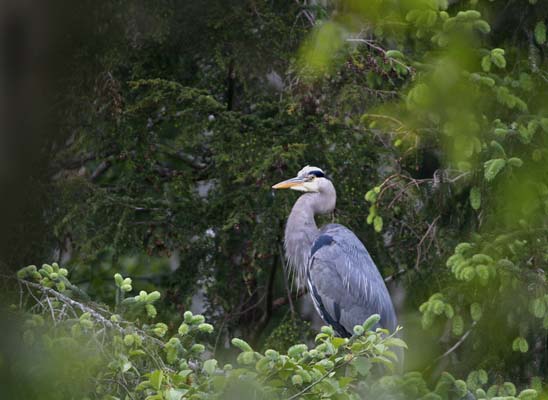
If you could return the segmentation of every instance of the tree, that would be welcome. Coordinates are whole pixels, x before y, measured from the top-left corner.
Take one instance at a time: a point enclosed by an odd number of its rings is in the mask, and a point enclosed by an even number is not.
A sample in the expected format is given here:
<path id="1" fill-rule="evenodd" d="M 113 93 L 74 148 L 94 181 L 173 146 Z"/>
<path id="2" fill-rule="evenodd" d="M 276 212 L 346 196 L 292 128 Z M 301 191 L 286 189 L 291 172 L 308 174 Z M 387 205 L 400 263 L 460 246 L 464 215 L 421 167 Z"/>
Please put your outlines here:
<path id="1" fill-rule="evenodd" d="M 546 59 L 546 5 L 529 1 L 457 2 L 430 0 L 404 1 L 348 2 L 309 5 L 300 3 L 208 2 L 197 5 L 162 1 L 150 6 L 129 0 L 96 8 L 93 15 L 108 26 L 94 25 L 73 59 L 72 79 L 60 96 L 70 105 L 61 111 L 67 127 L 50 142 L 49 176 L 42 189 L 50 198 L 35 215 L 52 232 L 43 243 L 57 243 L 58 257 L 70 260 L 72 280 L 80 283 L 93 298 L 115 304 L 107 285 L 114 272 L 133 275 L 136 288 L 150 292 L 156 287 L 168 289 L 160 315 L 167 321 L 189 308 L 197 289 L 205 295 L 205 315 L 224 337 L 242 336 L 256 348 L 265 342 L 276 348 L 277 329 L 295 326 L 281 248 L 284 221 L 294 198 L 278 198 L 270 192 L 271 185 L 308 164 L 322 166 L 337 185 L 339 204 L 333 218 L 354 230 L 365 242 L 385 277 L 406 296 L 400 311 L 403 334 L 409 344 L 408 369 L 427 369 L 427 377 L 436 382 L 444 369 L 469 380 L 468 389 L 486 383 L 483 369 L 491 382 L 510 380 L 522 386 L 545 374 L 547 314 L 546 282 L 547 167 Z M 79 78 L 77 73 L 90 57 L 95 60 L 88 74 Z M 295 329 L 291 343 L 307 339 L 305 329 Z M 488 394 L 513 395 L 501 386 Z"/>

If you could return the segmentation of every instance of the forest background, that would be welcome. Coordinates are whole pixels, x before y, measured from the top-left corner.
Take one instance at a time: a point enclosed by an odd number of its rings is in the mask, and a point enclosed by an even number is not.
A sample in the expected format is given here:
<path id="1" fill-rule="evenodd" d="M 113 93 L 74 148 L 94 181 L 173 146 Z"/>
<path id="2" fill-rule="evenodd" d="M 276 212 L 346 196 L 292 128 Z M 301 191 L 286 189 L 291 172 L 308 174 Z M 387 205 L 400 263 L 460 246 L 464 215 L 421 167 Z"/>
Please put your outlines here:
<path id="1" fill-rule="evenodd" d="M 117 1 L 48 2 L 40 5 L 14 2 L 2 6 L 2 133 L 0 137 L 1 229 L 0 251 L 5 301 L 0 363 L 6 392 L 17 398 L 37 398 L 38 381 L 55 399 L 89 391 L 89 398 L 173 398 L 226 396 L 232 378 L 240 381 L 250 373 L 263 389 L 253 388 L 255 397 L 328 396 L 341 399 L 373 392 L 395 398 L 534 397 L 541 393 L 547 371 L 548 295 L 546 291 L 548 190 L 547 38 L 548 4 L 541 0 L 209 1 Z M 386 377 L 379 388 L 371 363 L 391 364 L 389 345 L 381 334 L 355 333 L 378 347 L 357 349 L 339 340 L 327 329 L 316 339 L 323 347 L 312 356 L 294 353 L 291 369 L 280 355 L 299 342 L 312 346 L 317 327 L 302 323 L 307 294 L 296 289 L 283 268 L 283 227 L 296 195 L 272 193 L 271 185 L 294 174 L 307 163 L 324 169 L 338 190 L 337 210 L 320 222 L 335 221 L 349 227 L 363 240 L 389 286 L 403 327 L 400 335 L 407 343 L 405 375 Z M 230 339 L 243 338 L 239 369 L 216 367 L 235 358 Z M 102 348 L 101 358 L 71 354 L 70 348 Z M 280 368 L 275 378 L 258 364 L 267 358 L 270 370 Z"/>

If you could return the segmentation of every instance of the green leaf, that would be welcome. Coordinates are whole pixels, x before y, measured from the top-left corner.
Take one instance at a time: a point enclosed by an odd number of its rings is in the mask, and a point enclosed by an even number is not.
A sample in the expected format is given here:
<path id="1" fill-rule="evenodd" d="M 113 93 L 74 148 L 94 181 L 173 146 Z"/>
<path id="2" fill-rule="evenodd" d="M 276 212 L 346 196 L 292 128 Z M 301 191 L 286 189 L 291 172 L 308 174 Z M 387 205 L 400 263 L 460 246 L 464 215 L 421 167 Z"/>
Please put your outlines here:
<path id="1" fill-rule="evenodd" d="M 154 305 L 150 304 L 146 304 L 145 307 L 146 311 L 148 316 L 152 318 L 156 317 L 157 313 L 157 311 Z"/>
<path id="2" fill-rule="evenodd" d="M 205 347 L 203 344 L 197 343 L 193 345 L 192 346 L 190 349 L 191 352 L 198 353 L 198 354 L 203 352 L 205 351 Z"/>
<path id="3" fill-rule="evenodd" d="M 130 370 L 128 369 L 131 369 L 132 365 L 132 363 L 130 361 L 127 361 L 123 363 L 121 370 L 124 373 Z"/>
<path id="4" fill-rule="evenodd" d="M 479 188 L 477 187 L 473 187 L 470 192 L 469 198 L 471 207 L 475 210 L 478 210 L 481 206 L 481 193 Z"/>
<path id="5" fill-rule="evenodd" d="M 190 323 L 192 322 L 193 314 L 191 311 L 186 311 L 183 316 L 186 323 Z"/>
<path id="6" fill-rule="evenodd" d="M 464 328 L 464 323 L 462 317 L 459 315 L 457 315 L 453 318 L 452 323 L 452 331 L 455 336 L 459 336 L 463 334 Z"/>
<path id="7" fill-rule="evenodd" d="M 470 307 L 470 312 L 472 320 L 477 321 L 481 319 L 482 315 L 482 309 L 480 304 L 478 303 L 472 303 Z"/>
<path id="8" fill-rule="evenodd" d="M 449 304 L 445 304 L 445 314 L 448 319 L 449 319 L 453 318 L 454 314 L 454 310 L 452 306 Z"/>
<path id="9" fill-rule="evenodd" d="M 255 359 L 255 355 L 253 351 L 245 351 L 241 353 L 240 353 L 238 357 L 237 358 L 237 362 L 244 365 L 248 365 L 254 363 Z"/>
<path id="10" fill-rule="evenodd" d="M 216 359 L 209 359 L 204 362 L 203 369 L 208 375 L 212 375 L 215 371 L 218 363 Z"/>
<path id="11" fill-rule="evenodd" d="M 502 69 L 506 67 L 506 60 L 503 54 L 497 53 L 492 52 L 491 57 L 491 62 L 497 66 L 498 67 Z"/>
<path id="12" fill-rule="evenodd" d="M 491 30 L 490 26 L 489 25 L 486 21 L 482 20 L 476 20 L 478 21 L 474 21 L 473 26 L 481 32 L 485 34 L 489 33 Z"/>
<path id="13" fill-rule="evenodd" d="M 189 332 L 190 328 L 186 323 L 182 323 L 179 327 L 178 330 L 178 334 L 182 336 L 186 335 Z"/>
<path id="14" fill-rule="evenodd" d="M 123 277 L 118 273 L 117 272 L 114 276 L 115 282 L 117 287 L 121 287 L 123 283 Z"/>
<path id="15" fill-rule="evenodd" d="M 490 144 L 490 146 L 494 149 L 498 156 L 505 158 L 506 158 L 506 154 L 504 149 L 500 143 L 495 140 L 492 140 Z"/>
<path id="16" fill-rule="evenodd" d="M 367 319 L 362 325 L 365 331 L 367 331 L 373 328 L 373 326 L 377 324 L 380 320 L 380 315 L 378 314 L 374 314 L 367 318 Z"/>
<path id="17" fill-rule="evenodd" d="M 176 389 L 174 388 L 170 388 L 164 392 L 164 398 L 167 400 L 181 400 L 183 397 L 188 391 L 187 389 L 180 388 Z"/>
<path id="18" fill-rule="evenodd" d="M 460 399 L 461 398 L 463 398 L 466 394 L 468 390 L 468 389 L 465 382 L 464 381 L 459 379 L 455 381 L 456 397 Z"/>
<path id="19" fill-rule="evenodd" d="M 512 166 L 515 167 L 520 167 L 524 164 L 523 163 L 522 159 L 515 157 L 511 157 L 513 158 L 508 159 L 507 163 Z"/>
<path id="20" fill-rule="evenodd" d="M 123 341 L 125 345 L 129 347 L 133 345 L 134 341 L 134 336 L 131 334 L 127 334 L 126 336 L 125 334 Z"/>
<path id="21" fill-rule="evenodd" d="M 536 41 L 539 45 L 543 45 L 546 41 L 546 25 L 544 21 L 540 21 L 535 25 L 534 32 L 534 36 Z"/>
<path id="22" fill-rule="evenodd" d="M 251 352 L 253 351 L 251 347 L 248 343 L 241 339 L 237 338 L 233 338 L 231 342 L 234 346 L 245 352 Z"/>
<path id="23" fill-rule="evenodd" d="M 402 339 L 394 337 L 393 337 L 385 340 L 384 344 L 387 346 L 392 347 L 408 348 L 407 344 Z"/>
<path id="24" fill-rule="evenodd" d="M 497 175 L 504 167 L 506 164 L 506 160 L 499 158 L 495 159 L 493 159 L 489 160 L 484 163 L 484 176 L 487 181 L 492 181 Z"/>
<path id="25" fill-rule="evenodd" d="M 352 360 L 351 364 L 356 370 L 358 374 L 364 376 L 368 375 L 369 372 L 372 366 L 372 363 L 368 358 L 364 357 L 357 357 Z"/>
<path id="26" fill-rule="evenodd" d="M 200 331 L 201 332 L 210 334 L 211 333 L 214 331 L 214 327 L 210 324 L 206 323 L 202 323 L 200 324 L 199 324 L 198 328 Z"/>
<path id="27" fill-rule="evenodd" d="M 487 266 L 482 264 L 480 264 L 476 266 L 476 273 L 482 285 L 485 286 L 487 285 L 489 278 L 489 270 Z"/>
<path id="28" fill-rule="evenodd" d="M 474 246 L 470 243 L 466 242 L 460 242 L 455 248 L 455 253 L 463 255 L 468 250 L 472 249 L 473 247 Z"/>
<path id="29" fill-rule="evenodd" d="M 501 128 L 497 128 L 493 130 L 496 136 L 504 138 L 509 132 L 509 130 L 507 129 Z"/>
<path id="30" fill-rule="evenodd" d="M 402 51 L 396 50 L 388 50 L 387 52 L 386 50 L 386 55 L 388 58 L 392 58 L 403 59 L 404 57 L 403 53 L 400 52 Z"/>
<path id="31" fill-rule="evenodd" d="M 157 370 L 149 374 L 149 380 L 152 387 L 158 391 L 160 389 L 163 379 L 163 371 L 161 370 Z"/>
<path id="32" fill-rule="evenodd" d="M 489 72 L 491 67 L 491 59 L 489 55 L 487 55 L 483 57 L 481 61 L 481 65 L 482 69 L 486 72 Z"/>
<path id="33" fill-rule="evenodd" d="M 544 317 L 546 313 L 546 307 L 545 302 L 543 298 L 536 298 L 538 299 L 534 299 L 531 305 L 533 313 L 536 318 L 544 318 Z"/>
<path id="34" fill-rule="evenodd" d="M 293 375 L 291 379 L 293 385 L 299 386 L 303 384 L 303 380 L 302 376 L 298 375 Z"/>
<path id="35" fill-rule="evenodd" d="M 353 331 L 354 335 L 359 336 L 363 335 L 364 331 L 365 331 L 362 325 L 356 325 L 355 327 L 354 325 Z"/>
<path id="36" fill-rule="evenodd" d="M 149 304 L 150 303 L 157 301 L 161 296 L 160 292 L 156 291 L 150 292 L 152 293 L 147 294 L 146 300 Z"/>
<path id="37" fill-rule="evenodd" d="M 485 254 L 481 253 L 477 253 L 472 256 L 472 261 L 479 263 L 489 264 L 493 263 L 493 258 Z"/>
<path id="38" fill-rule="evenodd" d="M 537 398 L 538 394 L 536 390 L 532 389 L 528 389 L 521 391 L 518 396 L 519 399 L 522 400 L 534 400 Z"/>
<path id="39" fill-rule="evenodd" d="M 365 200 L 371 203 L 373 203 L 375 202 L 377 197 L 377 193 L 372 189 L 373 190 L 369 190 L 365 195 Z"/>
<path id="40" fill-rule="evenodd" d="M 378 233 L 380 233 L 382 231 L 383 225 L 383 220 L 381 216 L 377 215 L 378 216 L 375 216 L 373 220 L 374 230 Z"/>
<path id="41" fill-rule="evenodd" d="M 287 354 L 291 357 L 298 357 L 303 353 L 308 350 L 308 346 L 305 344 L 298 344 L 292 346 L 288 349 Z M 340 338 L 335 338 L 338 339 L 342 339 Z"/>
<path id="42" fill-rule="evenodd" d="M 479 371 L 478 369 L 478 377 L 479 381 L 482 385 L 487 383 L 488 379 L 488 375 L 487 373 L 484 369 L 480 369 Z"/>
<path id="43" fill-rule="evenodd" d="M 513 341 L 512 346 L 513 351 L 518 351 L 523 353 L 527 352 L 529 348 L 528 343 L 526 339 L 522 337 L 518 337 Z"/>

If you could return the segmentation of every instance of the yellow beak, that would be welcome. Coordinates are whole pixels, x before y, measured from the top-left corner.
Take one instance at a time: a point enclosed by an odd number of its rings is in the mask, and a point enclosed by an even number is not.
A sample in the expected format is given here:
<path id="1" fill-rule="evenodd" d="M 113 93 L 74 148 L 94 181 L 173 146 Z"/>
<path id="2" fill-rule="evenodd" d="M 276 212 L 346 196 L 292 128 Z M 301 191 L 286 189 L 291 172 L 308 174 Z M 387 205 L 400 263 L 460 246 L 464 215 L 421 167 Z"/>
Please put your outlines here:
<path id="1" fill-rule="evenodd" d="M 301 186 L 304 182 L 304 180 L 300 178 L 292 178 L 278 183 L 272 186 L 273 189 L 285 189 L 292 188 L 297 186 Z"/>

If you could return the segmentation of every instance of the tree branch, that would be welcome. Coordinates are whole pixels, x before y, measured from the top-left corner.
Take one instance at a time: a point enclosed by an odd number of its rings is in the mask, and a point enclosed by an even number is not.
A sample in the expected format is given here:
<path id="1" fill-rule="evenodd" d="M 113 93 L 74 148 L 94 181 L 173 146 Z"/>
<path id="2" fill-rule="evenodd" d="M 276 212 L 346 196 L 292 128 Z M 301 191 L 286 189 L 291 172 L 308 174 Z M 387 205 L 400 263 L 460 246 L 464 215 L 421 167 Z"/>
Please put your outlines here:
<path id="1" fill-rule="evenodd" d="M 478 321 L 473 321 L 472 325 L 469 330 L 465 332 L 461 338 L 450 348 L 444 353 L 440 356 L 436 358 L 433 362 L 434 363 L 438 361 L 447 356 L 453 352 L 459 347 L 460 347 L 470 334 L 476 325 Z"/>

